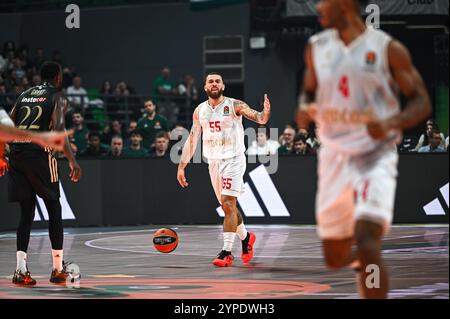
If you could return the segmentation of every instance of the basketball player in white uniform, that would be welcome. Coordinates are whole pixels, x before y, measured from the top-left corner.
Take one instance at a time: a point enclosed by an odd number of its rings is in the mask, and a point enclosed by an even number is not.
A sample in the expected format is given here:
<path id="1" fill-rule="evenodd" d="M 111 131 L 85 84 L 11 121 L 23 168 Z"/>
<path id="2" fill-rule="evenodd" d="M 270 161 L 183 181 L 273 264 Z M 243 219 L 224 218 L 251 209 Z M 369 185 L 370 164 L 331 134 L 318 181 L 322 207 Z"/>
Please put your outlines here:
<path id="1" fill-rule="evenodd" d="M 318 233 L 323 242 L 324 257 L 328 266 L 334 269 L 353 264 L 360 264 L 359 285 L 360 292 L 363 298 L 386 298 L 388 290 L 388 276 L 381 257 L 381 238 L 388 230 L 392 221 L 396 186 L 398 156 L 396 146 L 402 130 L 413 127 L 427 118 L 430 111 L 430 101 L 422 79 L 412 62 L 408 49 L 385 33 L 366 26 L 360 16 L 360 0 L 320 0 L 317 5 L 320 23 L 326 30 L 311 37 L 305 52 L 306 68 L 297 116 L 298 127 L 307 128 L 310 120 L 315 120 L 322 145 L 318 155 L 318 192 L 316 198 L 316 219 L 318 223 Z M 375 265 L 379 270 L 380 287 L 366 287 L 366 277 L 375 273 L 373 268 L 367 265 Z M 397 94 L 399 90 L 407 98 L 407 104 L 402 112 Z M 352 246 L 356 242 L 356 251 L 352 253 Z"/>
<path id="2" fill-rule="evenodd" d="M 29 139 L 36 143 L 40 144 L 44 147 L 49 147 L 59 151 L 63 149 L 66 136 L 70 133 L 58 132 L 48 132 L 39 134 L 15 128 L 13 122 L 8 115 L 5 110 L 0 107 L 0 177 L 6 174 L 8 168 L 8 164 L 4 157 L 5 155 L 5 144 L 3 143 L 9 142 L 15 139 Z"/>
<path id="3" fill-rule="evenodd" d="M 243 191 L 243 177 L 246 167 L 246 163 L 244 139 L 244 131 L 242 123 L 242 116 L 259 124 L 265 124 L 270 118 L 270 102 L 265 94 L 264 109 L 261 113 L 253 110 L 244 102 L 231 98 L 222 95 L 225 88 L 221 74 L 211 73 L 206 78 L 204 89 L 208 96 L 208 100 L 198 105 L 193 114 L 193 124 L 190 135 L 184 146 L 178 169 L 177 177 L 178 181 L 183 188 L 189 186 L 185 177 L 185 168 L 194 154 L 198 140 L 203 132 L 203 154 L 208 160 L 211 182 L 218 200 L 222 207 L 225 214 L 223 229 L 224 246 L 212 264 L 220 267 L 232 266 L 233 257 L 231 253 L 236 233 L 242 241 L 242 261 L 246 263 L 250 262 L 253 256 L 253 247 L 256 237 L 254 233 L 247 232 L 243 222 L 242 216 L 237 207 L 237 199 Z"/>

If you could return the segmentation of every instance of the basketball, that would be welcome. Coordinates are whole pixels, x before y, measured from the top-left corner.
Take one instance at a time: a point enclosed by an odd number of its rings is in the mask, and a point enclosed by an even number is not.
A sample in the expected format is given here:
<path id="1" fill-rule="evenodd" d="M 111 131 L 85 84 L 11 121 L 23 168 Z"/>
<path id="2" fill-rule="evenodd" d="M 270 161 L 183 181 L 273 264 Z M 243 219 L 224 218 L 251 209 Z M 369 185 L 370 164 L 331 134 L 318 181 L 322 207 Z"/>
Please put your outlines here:
<path id="1" fill-rule="evenodd" d="M 177 233 L 173 230 L 168 228 L 161 228 L 154 233 L 153 240 L 154 247 L 160 252 L 165 253 L 169 253 L 173 251 L 177 248 L 178 242 L 178 237 Z"/>

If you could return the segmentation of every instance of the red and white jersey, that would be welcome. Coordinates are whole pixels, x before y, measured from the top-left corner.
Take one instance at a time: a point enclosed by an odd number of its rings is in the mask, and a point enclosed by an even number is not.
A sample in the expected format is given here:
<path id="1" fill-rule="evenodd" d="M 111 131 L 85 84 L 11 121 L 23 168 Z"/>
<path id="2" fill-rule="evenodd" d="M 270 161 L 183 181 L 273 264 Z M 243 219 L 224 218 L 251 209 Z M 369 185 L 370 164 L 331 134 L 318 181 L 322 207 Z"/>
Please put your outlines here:
<path id="1" fill-rule="evenodd" d="M 242 122 L 242 116 L 237 115 L 234 108 L 234 103 L 235 99 L 225 97 L 222 103 L 213 108 L 209 104 L 207 100 L 198 106 L 198 111 L 199 121 L 202 127 L 203 139 L 203 154 L 208 159 L 228 159 L 245 153 L 244 136 L 244 130 Z"/>
<path id="2" fill-rule="evenodd" d="M 390 132 L 385 140 L 375 141 L 368 134 L 366 124 L 369 118 L 385 119 L 400 112 L 400 104 L 397 95 L 392 87 L 393 81 L 390 73 L 387 52 L 391 37 L 383 32 L 368 26 L 365 32 L 347 46 L 343 43 L 336 29 L 326 30 L 311 37 L 310 41 L 313 57 L 314 68 L 318 82 L 318 87 L 316 93 L 318 134 L 323 145 L 344 153 L 356 155 L 366 153 L 387 146 L 391 149 L 400 137 L 400 131 Z"/>

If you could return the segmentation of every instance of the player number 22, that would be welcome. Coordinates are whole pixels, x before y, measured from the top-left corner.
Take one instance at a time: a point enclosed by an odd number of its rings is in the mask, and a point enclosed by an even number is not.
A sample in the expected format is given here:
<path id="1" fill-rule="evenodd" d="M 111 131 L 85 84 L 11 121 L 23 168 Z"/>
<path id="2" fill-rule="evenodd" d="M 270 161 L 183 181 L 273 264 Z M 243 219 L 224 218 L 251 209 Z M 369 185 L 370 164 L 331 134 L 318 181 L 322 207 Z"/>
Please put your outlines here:
<path id="1" fill-rule="evenodd" d="M 231 184 L 232 178 L 225 178 L 221 179 L 223 180 L 223 187 L 222 185 L 223 189 L 224 189 L 228 190 L 231 189 Z"/>
<path id="2" fill-rule="evenodd" d="M 216 121 L 212 122 L 209 122 L 210 129 L 211 133 L 217 132 L 221 132 L 221 130 L 220 121 Z"/>

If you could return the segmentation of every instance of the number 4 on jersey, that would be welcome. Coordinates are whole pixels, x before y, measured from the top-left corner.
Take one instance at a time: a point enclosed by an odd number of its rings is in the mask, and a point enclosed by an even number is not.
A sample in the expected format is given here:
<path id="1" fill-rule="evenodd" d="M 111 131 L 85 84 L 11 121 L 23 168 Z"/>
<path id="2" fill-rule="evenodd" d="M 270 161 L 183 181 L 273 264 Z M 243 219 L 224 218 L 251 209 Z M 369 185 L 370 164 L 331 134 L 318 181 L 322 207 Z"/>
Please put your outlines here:
<path id="1" fill-rule="evenodd" d="M 339 81 L 339 90 L 345 98 L 349 98 L 350 93 L 349 88 L 349 86 L 348 77 L 345 75 L 341 77 Z"/>

